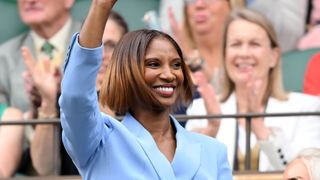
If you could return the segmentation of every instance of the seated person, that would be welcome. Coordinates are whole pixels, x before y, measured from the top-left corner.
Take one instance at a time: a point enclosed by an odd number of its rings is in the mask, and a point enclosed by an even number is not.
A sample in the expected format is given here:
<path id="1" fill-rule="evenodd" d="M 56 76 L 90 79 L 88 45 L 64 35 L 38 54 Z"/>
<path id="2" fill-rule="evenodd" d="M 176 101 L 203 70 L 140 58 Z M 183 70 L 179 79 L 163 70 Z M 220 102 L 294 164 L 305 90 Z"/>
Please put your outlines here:
<path id="1" fill-rule="evenodd" d="M 275 32 L 270 22 L 262 15 L 250 10 L 243 9 L 234 11 L 227 20 L 224 39 L 223 62 L 224 72 L 223 91 L 219 96 L 221 110 L 222 114 L 253 113 L 314 112 L 320 110 L 320 102 L 318 98 L 300 93 L 286 92 L 283 88 L 280 64 L 281 51 L 277 40 Z M 316 147 L 320 148 L 320 117 L 316 116 L 293 116 L 289 117 L 265 117 L 253 118 L 251 124 L 252 129 L 251 138 L 251 162 L 253 170 L 267 171 L 284 170 L 285 166 L 297 155 L 299 151 L 305 148 Z M 197 129 L 208 129 L 219 131 L 210 133 L 217 134 L 216 138 L 227 144 L 229 161 L 233 166 L 234 170 L 244 170 L 245 148 L 246 141 L 245 134 L 246 121 L 243 117 L 236 119 L 224 119 L 217 122 L 221 123 L 206 123 L 206 120 L 202 121 L 192 120 L 187 123 L 186 128 L 190 130 Z M 206 105 L 215 99 L 213 95 L 212 97 L 195 100 L 193 104 L 187 111 L 188 115 L 193 115 L 206 114 L 209 107 Z M 205 82 L 197 85 L 208 89 L 209 87 Z"/>

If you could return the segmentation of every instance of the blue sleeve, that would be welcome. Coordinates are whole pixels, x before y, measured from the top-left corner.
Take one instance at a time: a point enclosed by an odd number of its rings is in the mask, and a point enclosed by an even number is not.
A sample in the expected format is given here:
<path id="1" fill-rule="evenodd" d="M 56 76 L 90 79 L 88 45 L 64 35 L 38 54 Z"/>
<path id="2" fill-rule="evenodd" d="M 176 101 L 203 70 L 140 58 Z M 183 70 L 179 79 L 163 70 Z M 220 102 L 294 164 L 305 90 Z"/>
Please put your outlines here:
<path id="1" fill-rule="evenodd" d="M 98 147 L 104 135 L 103 133 L 108 133 L 106 126 L 103 125 L 103 120 L 99 108 L 96 90 L 96 78 L 102 59 L 102 46 L 95 48 L 87 48 L 81 47 L 78 41 L 79 34 L 78 33 L 73 36 L 65 64 L 64 73 L 61 85 L 61 95 L 59 100 L 61 115 L 61 123 L 63 130 L 62 137 L 64 146 L 75 163 L 80 167 L 85 165 Z"/>
<path id="2" fill-rule="evenodd" d="M 233 179 L 231 170 L 227 157 L 227 149 L 225 145 L 223 144 L 222 143 L 219 149 L 220 151 L 218 158 L 219 158 L 218 172 L 219 176 L 218 180 L 231 180 Z"/>

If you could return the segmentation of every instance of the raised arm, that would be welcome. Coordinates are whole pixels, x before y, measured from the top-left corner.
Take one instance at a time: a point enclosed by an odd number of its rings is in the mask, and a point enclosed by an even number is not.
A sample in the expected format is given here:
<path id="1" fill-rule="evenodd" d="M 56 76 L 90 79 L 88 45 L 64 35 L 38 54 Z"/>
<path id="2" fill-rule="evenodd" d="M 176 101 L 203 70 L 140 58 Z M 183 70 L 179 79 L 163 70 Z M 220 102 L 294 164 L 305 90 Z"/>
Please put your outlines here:
<path id="1" fill-rule="evenodd" d="M 87 17 L 80 33 L 80 35 L 76 34 L 72 39 L 69 52 L 65 63 L 64 74 L 61 86 L 61 95 L 59 101 L 61 110 L 60 111 L 61 124 L 63 129 L 62 137 L 64 146 L 78 168 L 85 166 L 91 156 L 95 151 L 105 134 L 110 132 L 108 127 L 105 126 L 100 113 L 97 97 L 96 86 L 96 79 L 102 60 L 102 37 L 105 25 L 110 11 L 116 0 L 93 0 Z"/>
<path id="2" fill-rule="evenodd" d="M 92 3 L 87 17 L 81 30 L 79 38 L 79 44 L 84 47 L 90 48 L 94 48 L 100 46 L 106 22 L 107 22 L 108 16 L 112 8 L 116 1 L 117 0 L 92 0 Z"/>

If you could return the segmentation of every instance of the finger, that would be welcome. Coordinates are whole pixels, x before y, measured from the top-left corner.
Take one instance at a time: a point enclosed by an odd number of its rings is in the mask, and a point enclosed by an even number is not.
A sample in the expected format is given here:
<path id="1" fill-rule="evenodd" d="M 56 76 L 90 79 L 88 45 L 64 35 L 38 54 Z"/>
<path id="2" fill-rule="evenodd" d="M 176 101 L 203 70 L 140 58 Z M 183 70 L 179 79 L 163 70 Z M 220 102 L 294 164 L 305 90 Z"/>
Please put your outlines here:
<path id="1" fill-rule="evenodd" d="M 34 68 L 36 65 L 36 63 L 30 51 L 27 47 L 26 48 L 25 46 L 21 48 L 21 51 L 23 59 L 27 69 L 28 70 L 32 72 L 33 72 Z"/>
<path id="2" fill-rule="evenodd" d="M 51 70 L 51 63 L 48 57 L 46 57 L 43 59 L 44 71 L 44 72 L 49 73 Z"/>

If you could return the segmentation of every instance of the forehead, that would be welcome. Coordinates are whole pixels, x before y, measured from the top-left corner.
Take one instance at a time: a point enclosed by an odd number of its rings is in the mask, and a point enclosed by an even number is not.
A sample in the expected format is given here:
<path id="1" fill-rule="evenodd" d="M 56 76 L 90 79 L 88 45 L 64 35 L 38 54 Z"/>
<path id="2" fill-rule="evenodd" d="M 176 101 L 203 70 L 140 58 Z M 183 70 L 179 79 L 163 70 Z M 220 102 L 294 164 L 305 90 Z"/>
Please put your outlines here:
<path id="1" fill-rule="evenodd" d="M 230 23 L 229 28 L 228 26 L 227 36 L 229 40 L 233 39 L 242 38 L 253 38 L 265 40 L 268 40 L 269 38 L 266 31 L 260 26 L 259 25 L 249 21 L 241 19 L 236 19 Z"/>
<path id="2" fill-rule="evenodd" d="M 292 163 L 291 162 L 288 166 L 285 172 L 285 174 L 286 178 L 299 177 L 303 177 L 303 179 L 308 179 L 309 175 L 308 177 L 308 170 L 305 164 L 302 160 L 303 159 L 298 159 L 294 160 Z"/>
<path id="3" fill-rule="evenodd" d="M 108 40 L 112 40 L 116 42 L 118 42 L 122 36 L 122 30 L 120 26 L 113 20 L 112 19 L 108 19 L 107 23 L 106 23 L 103 35 L 103 41 L 106 42 Z"/>
<path id="4" fill-rule="evenodd" d="M 173 44 L 172 43 L 172 42 L 167 39 L 163 37 L 157 37 L 153 39 L 152 39 L 148 46 L 146 53 L 146 57 L 149 54 L 159 54 L 172 55 L 179 56 L 177 50 Z"/>

